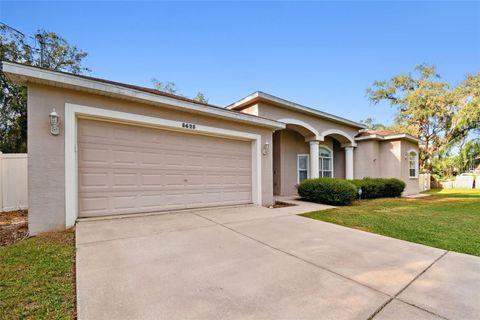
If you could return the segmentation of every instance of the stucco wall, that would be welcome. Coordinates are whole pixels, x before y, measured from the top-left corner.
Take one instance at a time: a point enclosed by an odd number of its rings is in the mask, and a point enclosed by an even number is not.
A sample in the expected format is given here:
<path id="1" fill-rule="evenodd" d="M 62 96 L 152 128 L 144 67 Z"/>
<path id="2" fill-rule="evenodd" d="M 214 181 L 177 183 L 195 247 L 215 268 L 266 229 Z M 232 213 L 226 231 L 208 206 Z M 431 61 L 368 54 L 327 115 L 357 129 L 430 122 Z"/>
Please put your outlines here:
<path id="1" fill-rule="evenodd" d="M 29 176 L 28 180 L 29 194 L 29 230 L 32 235 L 45 231 L 65 228 L 65 214 L 64 133 L 63 123 L 64 117 L 64 107 L 66 102 L 76 104 L 134 113 L 168 119 L 260 134 L 262 138 L 262 145 L 268 141 L 272 146 L 272 133 L 270 129 L 214 118 L 200 114 L 188 113 L 159 106 L 140 103 L 54 87 L 34 84 L 30 84 L 28 90 L 28 145 L 29 155 L 28 164 Z M 262 156 L 262 201 L 264 205 L 273 204 L 272 151 L 266 155 Z M 54 107 L 60 118 L 60 136 L 54 136 L 50 134 L 49 120 L 48 116 Z"/>
<path id="2" fill-rule="evenodd" d="M 334 177 L 336 178 L 340 178 L 345 179 L 345 149 L 341 147 L 341 145 L 338 141 L 334 140 L 333 141 L 334 165 Z"/>
<path id="3" fill-rule="evenodd" d="M 259 116 L 274 120 L 289 119 L 293 119 L 300 120 L 312 126 L 321 134 L 327 130 L 335 129 L 340 130 L 348 134 L 352 139 L 357 134 L 359 129 L 354 127 L 334 122 L 310 115 L 287 109 L 262 102 L 256 105 L 257 111 Z M 342 137 L 335 137 L 336 139 L 343 143 L 348 141 L 342 141 Z M 254 109 L 254 106 L 250 107 Z"/>
<path id="4" fill-rule="evenodd" d="M 409 151 L 413 149 L 418 153 L 419 149 L 417 144 L 412 143 L 408 141 L 401 141 L 401 169 L 402 180 L 406 182 L 406 188 L 403 193 L 404 195 L 417 194 L 419 191 L 419 183 L 418 178 L 409 178 L 409 159 L 407 155 Z"/>
<path id="5" fill-rule="evenodd" d="M 272 152 L 273 168 L 273 189 L 274 195 L 281 195 L 281 154 L 282 150 L 281 145 L 281 131 L 277 131 L 273 133 L 273 148 Z"/>
<path id="6" fill-rule="evenodd" d="M 358 146 L 355 151 L 354 161 L 355 165 L 354 170 L 355 179 L 360 179 L 366 177 L 398 178 L 406 183 L 404 195 L 414 194 L 419 193 L 418 178 L 409 178 L 408 158 L 406 154 L 409 150 L 413 149 L 418 152 L 418 145 L 409 141 L 401 140 L 389 141 L 369 140 L 357 141 Z"/>
<path id="7" fill-rule="evenodd" d="M 309 145 L 301 134 L 290 130 L 280 130 L 281 142 L 281 174 L 280 195 L 292 195 L 296 194 L 296 185 L 298 184 L 297 169 L 297 154 L 309 154 Z"/>
<path id="8" fill-rule="evenodd" d="M 403 180 L 400 169 L 401 167 L 401 147 L 400 149 L 401 143 L 400 141 L 383 141 L 379 143 L 379 157 L 381 162 L 380 167 L 380 177 L 389 178 L 399 178 Z"/>
<path id="9" fill-rule="evenodd" d="M 258 109 L 257 105 L 252 105 L 252 106 L 245 108 L 242 110 L 242 113 L 250 114 L 253 115 L 258 116 Z"/>
<path id="10" fill-rule="evenodd" d="M 274 175 L 274 189 L 275 195 L 289 196 L 297 194 L 296 185 L 298 184 L 297 157 L 298 154 L 305 154 L 309 155 L 310 151 L 309 143 L 305 142 L 305 138 L 300 134 L 291 130 L 281 130 L 274 134 L 273 168 L 276 172 Z M 340 144 L 331 138 L 327 137 L 324 142 L 320 142 L 320 146 L 324 145 L 334 151 L 334 160 L 333 165 L 334 177 L 339 178 L 345 178 L 344 149 L 340 147 Z"/>
<path id="11" fill-rule="evenodd" d="M 381 176 L 380 167 L 381 162 L 379 150 L 379 142 L 375 140 L 366 140 L 362 141 L 357 141 L 357 147 L 354 151 L 354 176 L 357 180 L 366 177 L 370 177 L 375 178 Z"/>

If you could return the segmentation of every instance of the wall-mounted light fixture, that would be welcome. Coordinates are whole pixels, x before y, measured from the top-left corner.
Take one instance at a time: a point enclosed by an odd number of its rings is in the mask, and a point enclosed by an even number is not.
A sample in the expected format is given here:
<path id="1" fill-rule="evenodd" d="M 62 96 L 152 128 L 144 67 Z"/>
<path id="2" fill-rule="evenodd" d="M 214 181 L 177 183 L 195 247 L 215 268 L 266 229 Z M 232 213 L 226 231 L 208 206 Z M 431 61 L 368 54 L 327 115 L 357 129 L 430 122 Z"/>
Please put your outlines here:
<path id="1" fill-rule="evenodd" d="M 59 127 L 59 115 L 56 113 L 55 108 L 52 111 L 49 116 L 50 118 L 50 130 L 52 135 L 59 135 L 60 132 Z"/>
<path id="2" fill-rule="evenodd" d="M 269 151 L 270 146 L 268 141 L 266 142 L 265 143 L 263 147 L 262 153 L 263 155 L 267 155 Z"/>

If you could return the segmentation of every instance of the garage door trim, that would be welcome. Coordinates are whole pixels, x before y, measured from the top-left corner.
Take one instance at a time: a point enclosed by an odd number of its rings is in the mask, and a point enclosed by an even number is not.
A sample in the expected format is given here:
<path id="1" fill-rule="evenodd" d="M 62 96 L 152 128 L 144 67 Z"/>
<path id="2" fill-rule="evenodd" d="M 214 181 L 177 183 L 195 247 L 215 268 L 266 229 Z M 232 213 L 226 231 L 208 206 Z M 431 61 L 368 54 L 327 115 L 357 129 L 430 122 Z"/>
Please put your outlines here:
<path id="1" fill-rule="evenodd" d="M 246 132 L 195 124 L 195 129 L 190 129 L 189 123 L 137 114 L 81 105 L 65 103 L 65 206 L 66 217 L 65 221 L 66 227 L 70 227 L 74 225 L 78 215 L 78 191 L 77 180 L 78 176 L 77 159 L 77 118 L 83 117 L 114 122 L 155 127 L 161 129 L 171 130 L 193 134 L 199 134 L 236 139 L 247 140 L 251 141 L 252 151 L 252 199 L 254 204 L 261 205 L 262 201 L 261 196 L 261 135 Z"/>

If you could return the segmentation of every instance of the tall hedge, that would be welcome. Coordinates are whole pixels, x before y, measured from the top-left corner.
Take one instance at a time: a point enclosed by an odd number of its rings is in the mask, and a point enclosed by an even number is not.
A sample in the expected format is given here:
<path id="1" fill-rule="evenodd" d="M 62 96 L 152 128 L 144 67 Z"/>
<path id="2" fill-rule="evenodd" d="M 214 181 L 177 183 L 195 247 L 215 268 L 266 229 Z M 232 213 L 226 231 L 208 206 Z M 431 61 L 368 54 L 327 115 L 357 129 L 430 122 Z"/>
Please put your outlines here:
<path id="1" fill-rule="evenodd" d="M 331 178 L 320 178 L 316 179 L 308 179 L 301 182 L 297 187 L 299 196 L 308 201 L 321 203 L 335 205 L 348 205 L 356 198 L 357 192 L 357 188 L 347 180 Z"/>

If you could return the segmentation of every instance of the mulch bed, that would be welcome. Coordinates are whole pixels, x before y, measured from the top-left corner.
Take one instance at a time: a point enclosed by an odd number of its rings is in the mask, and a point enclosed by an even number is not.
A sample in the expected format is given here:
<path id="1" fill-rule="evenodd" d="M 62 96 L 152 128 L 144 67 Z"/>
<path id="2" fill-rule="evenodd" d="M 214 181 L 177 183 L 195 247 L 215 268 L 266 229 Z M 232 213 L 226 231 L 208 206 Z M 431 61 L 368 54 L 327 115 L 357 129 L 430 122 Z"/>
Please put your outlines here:
<path id="1" fill-rule="evenodd" d="M 23 239 L 27 236 L 28 232 L 28 216 L 27 211 L 21 210 L 20 211 L 4 212 L 0 213 L 0 246 L 4 246 L 12 244 Z"/>
<path id="2" fill-rule="evenodd" d="M 276 208 L 281 208 L 285 207 L 296 206 L 296 204 L 284 202 L 282 201 L 275 201 L 275 204 L 271 207 Z"/>

